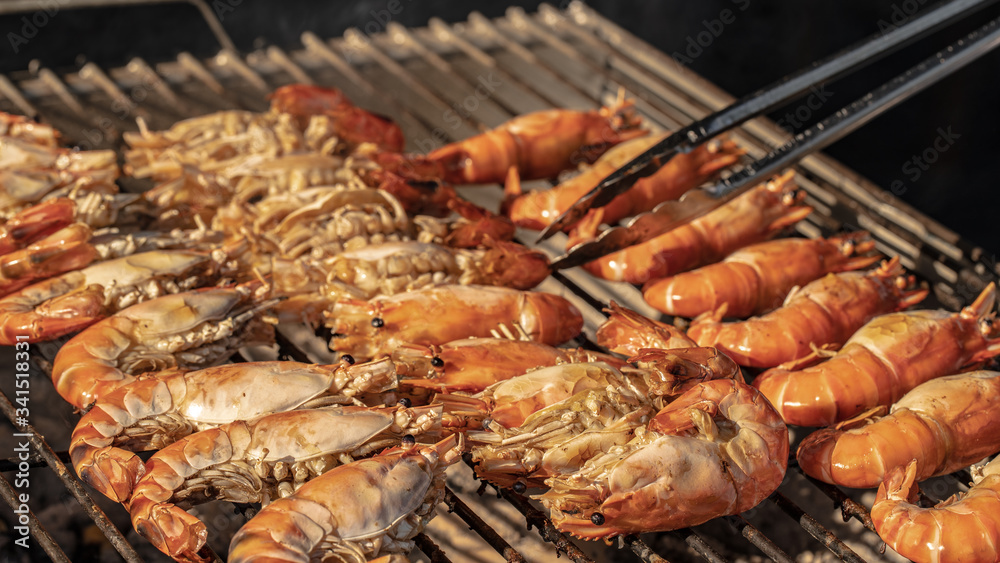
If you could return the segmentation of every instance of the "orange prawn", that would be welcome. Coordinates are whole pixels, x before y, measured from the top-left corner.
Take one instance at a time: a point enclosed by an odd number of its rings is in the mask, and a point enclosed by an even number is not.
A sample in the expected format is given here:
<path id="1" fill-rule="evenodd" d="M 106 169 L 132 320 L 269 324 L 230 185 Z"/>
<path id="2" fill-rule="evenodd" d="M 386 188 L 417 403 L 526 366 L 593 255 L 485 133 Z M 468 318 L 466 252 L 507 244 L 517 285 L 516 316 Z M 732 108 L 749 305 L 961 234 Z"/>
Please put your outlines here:
<path id="1" fill-rule="evenodd" d="M 874 271 L 830 274 L 809 284 L 790 295 L 783 306 L 765 315 L 739 322 L 721 323 L 722 310 L 695 318 L 687 333 L 701 346 L 715 346 L 727 353 L 742 366 L 772 367 L 807 356 L 817 347 L 843 344 L 856 331 L 875 316 L 906 308 L 920 302 L 928 294 L 927 290 L 905 291 L 911 280 L 905 276 L 896 256 Z"/>
<path id="2" fill-rule="evenodd" d="M 924 310 L 886 314 L 873 319 L 854 334 L 837 354 L 825 362 L 802 369 L 812 358 L 766 371 L 753 381 L 776 407 L 788 423 L 804 426 L 827 426 L 850 418 L 878 405 L 888 405 L 919 384 L 933 378 L 956 373 L 963 368 L 1000 354 L 1000 339 L 990 314 L 995 304 L 996 285 L 990 284 L 971 305 L 956 313 L 940 310 Z"/>
<path id="3" fill-rule="evenodd" d="M 862 269 L 879 260 L 878 256 L 855 256 L 875 248 L 867 232 L 860 231 L 851 234 L 824 239 L 787 238 L 755 244 L 736 251 L 721 262 L 670 277 L 648 282 L 643 289 L 644 300 L 650 305 L 665 314 L 692 318 L 724 306 L 726 317 L 743 318 L 777 308 L 793 288 L 806 284 L 828 273 Z"/>
<path id="4" fill-rule="evenodd" d="M 610 224 L 629 216 L 649 210 L 661 202 L 677 198 L 687 191 L 710 179 L 719 171 L 736 163 L 744 152 L 732 141 L 720 138 L 698 146 L 693 151 L 676 155 L 650 176 L 641 179 L 625 193 L 618 196 L 602 209 L 603 221 Z M 544 228 L 610 174 L 666 136 L 633 139 L 608 151 L 587 170 L 551 189 L 523 193 L 519 181 L 510 181 L 505 186 L 505 212 L 519 226 L 539 230 Z"/>
<path id="5" fill-rule="evenodd" d="M 952 472 L 976 462 L 1000 450 L 1000 411 L 993 406 L 1000 391 L 1000 372 L 976 371 L 937 378 L 918 385 L 889 408 L 879 407 L 835 426 L 812 433 L 803 440 L 797 451 L 798 464 L 808 475 L 828 483 L 854 488 L 876 488 L 892 468 L 906 465 L 911 459 L 916 461 L 915 481 Z"/>
<path id="6" fill-rule="evenodd" d="M 974 471 L 974 484 L 967 493 L 949 498 L 930 508 L 922 508 L 916 505 L 919 491 L 915 477 L 917 463 L 913 461 L 908 466 L 895 468 L 879 488 L 871 513 L 873 524 L 883 541 L 900 554 L 918 563 L 954 563 L 1000 561 L 1000 460 L 995 459 L 984 467 Z"/>
<path id="7" fill-rule="evenodd" d="M 305 130 L 311 117 L 318 115 L 326 115 L 333 120 L 335 130 L 348 143 L 355 145 L 365 142 L 375 143 L 382 151 L 401 152 L 405 143 L 401 128 L 389 119 L 354 106 L 340 90 L 302 84 L 292 84 L 277 89 L 270 96 L 272 111 L 290 114 L 296 117 L 301 128 Z"/>
<path id="8" fill-rule="evenodd" d="M 534 340 L 547 344 L 558 345 L 578 335 L 584 326 L 580 311 L 563 297 L 542 292 L 522 291 L 502 287 L 467 285 L 439 285 L 388 296 L 379 296 L 369 300 L 346 298 L 337 300 L 326 314 L 334 336 L 330 344 L 331 349 L 360 358 L 369 358 L 387 355 L 404 343 L 423 345 L 440 344 L 466 337 L 487 336 L 500 324 L 511 326 L 517 324 Z"/>
<path id="9" fill-rule="evenodd" d="M 381 154 L 376 159 L 386 168 L 409 179 L 442 181 L 454 184 L 478 184 L 553 178 L 563 171 L 582 163 L 592 162 L 614 145 L 646 134 L 632 108 L 632 103 L 620 99 L 616 104 L 591 111 L 556 109 L 541 111 L 518 116 L 496 128 L 476 136 L 441 147 L 425 155 L 407 155 Z"/>
<path id="10" fill-rule="evenodd" d="M 810 214 L 813 208 L 797 205 L 805 194 L 797 193 L 793 172 L 789 171 L 778 178 L 757 187 L 710 213 L 685 225 L 645 242 L 608 255 L 584 265 L 585 269 L 595 276 L 605 279 L 640 284 L 717 261 L 741 247 L 767 239 Z M 603 219 L 600 210 L 596 214 L 587 217 L 579 223 L 570 237 L 570 247 L 594 237 Z"/>

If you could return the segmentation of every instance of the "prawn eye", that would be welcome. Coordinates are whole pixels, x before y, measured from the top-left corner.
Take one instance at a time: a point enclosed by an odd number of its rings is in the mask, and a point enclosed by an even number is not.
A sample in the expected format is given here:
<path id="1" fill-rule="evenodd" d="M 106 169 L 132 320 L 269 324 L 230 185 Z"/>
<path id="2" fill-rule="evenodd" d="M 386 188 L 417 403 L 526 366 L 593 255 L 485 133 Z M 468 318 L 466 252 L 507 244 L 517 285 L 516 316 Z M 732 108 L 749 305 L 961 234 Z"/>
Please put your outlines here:
<path id="1" fill-rule="evenodd" d="M 593 524 L 599 526 L 603 525 L 605 523 L 605 519 L 602 513 L 596 512 L 591 515 L 590 519 Z"/>
<path id="2" fill-rule="evenodd" d="M 436 368 L 440 368 L 444 366 L 444 360 L 437 356 L 434 356 L 431 360 L 431 365 Z"/>
<path id="3" fill-rule="evenodd" d="M 348 354 L 343 354 L 340 359 L 343 362 L 349 365 L 353 365 L 357 362 L 356 361 L 353 356 L 352 356 Z"/>
<path id="4" fill-rule="evenodd" d="M 371 325 L 375 328 L 379 328 L 383 327 L 385 323 L 383 319 L 378 317 L 376 317 L 371 320 Z"/>
<path id="5" fill-rule="evenodd" d="M 492 420 L 488 418 L 484 418 L 481 424 L 482 424 L 482 429 L 485 430 L 489 430 L 489 425 L 491 424 Z"/>
<path id="6" fill-rule="evenodd" d="M 403 446 L 407 447 L 415 445 L 415 439 L 413 435 L 407 434 L 402 437 L 401 442 Z"/>
<path id="7" fill-rule="evenodd" d="M 520 481 L 516 481 L 512 486 L 513 491 L 519 494 L 523 494 L 526 490 L 526 486 L 524 482 Z"/>
<path id="8" fill-rule="evenodd" d="M 411 407 L 412 403 L 410 399 L 405 397 L 398 400 L 397 404 L 405 408 L 407 408 Z"/>

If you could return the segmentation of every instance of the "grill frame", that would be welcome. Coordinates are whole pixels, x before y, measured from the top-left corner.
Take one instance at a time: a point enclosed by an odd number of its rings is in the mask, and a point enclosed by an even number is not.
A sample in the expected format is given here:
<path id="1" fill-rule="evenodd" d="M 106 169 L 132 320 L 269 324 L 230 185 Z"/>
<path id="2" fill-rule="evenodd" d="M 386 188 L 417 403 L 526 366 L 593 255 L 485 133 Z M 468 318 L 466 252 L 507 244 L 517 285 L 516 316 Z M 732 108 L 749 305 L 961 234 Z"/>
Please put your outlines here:
<path id="1" fill-rule="evenodd" d="M 532 16 L 516 8 L 494 21 L 473 13 L 467 22 L 451 25 L 433 19 L 427 28 L 407 29 L 391 22 L 384 33 L 366 37 L 353 29 L 338 39 L 325 40 L 308 33 L 303 36 L 303 48 L 288 52 L 274 46 L 244 55 L 224 48 L 218 56 L 202 60 L 183 52 L 175 60 L 152 64 L 137 58 L 124 67 L 106 70 L 91 62 L 76 71 L 59 72 L 45 68 L 0 77 L 0 109 L 44 117 L 64 132 L 67 140 L 88 148 L 119 147 L 122 130 L 135 130 L 134 117 L 144 117 L 152 128 L 165 128 L 181 117 L 236 107 L 256 111 L 265 109 L 264 96 L 274 87 L 292 81 L 339 86 L 359 105 L 392 116 L 405 130 L 410 150 L 427 150 L 443 141 L 460 140 L 515 114 L 542 109 L 555 102 L 572 107 L 588 107 L 613 100 L 619 83 L 626 86 L 643 116 L 671 129 L 730 104 L 733 98 L 584 5 L 572 2 L 563 12 L 545 4 Z M 813 155 L 798 165 L 802 184 L 817 212 L 798 227 L 799 235 L 815 236 L 846 228 L 870 229 L 883 254 L 900 254 L 903 265 L 931 284 L 937 303 L 954 310 L 970 301 L 998 272 L 977 259 L 977 249 L 957 235 L 824 155 Z M 795 503 L 787 494 L 790 480 L 807 481 L 864 528 L 872 529 L 867 509 L 855 500 L 856 494 L 810 480 L 792 464 L 782 489 L 765 503 L 799 523 L 803 530 L 844 561 L 864 561 L 842 539 Z M 610 298 L 650 316 L 661 316 L 645 304 L 635 287 L 595 279 L 576 268 L 553 276 L 539 288 L 564 295 L 584 311 L 589 338 L 603 319 L 598 308 Z M 128 562 L 141 560 L 39 433 L 27 427 L 40 465 L 51 467 Z M 573 561 L 593 561 L 577 544 L 562 536 L 531 502 L 511 491 L 496 491 L 548 540 Z M 523 557 L 450 488 L 446 504 L 503 557 L 514 562 Z M 788 134 L 767 119 L 755 119 L 735 133 L 736 140 L 756 157 L 787 140 Z M 779 561 L 791 560 L 788 554 L 751 522 L 750 513 L 722 520 L 763 553 Z M 727 561 L 714 539 L 698 528 L 667 533 L 708 561 Z M 619 543 L 644 561 L 664 561 L 647 538 L 626 537 Z M 496 189 L 462 189 L 462 195 L 495 209 L 500 197 Z M 68 560 L 43 527 L 32 527 L 54 561 Z M 417 543 L 432 561 L 447 561 L 449 556 L 424 535 Z M 480 97 L 476 88 L 491 85 L 494 73 L 514 91 Z M 554 257 L 566 246 L 561 235 L 540 246 Z M 280 344 L 279 355 L 305 355 L 289 340 Z M 13 423 L 13 405 L 4 393 L 0 408 Z M 467 109 L 471 98 L 476 106 L 463 118 L 456 104 Z M 450 130 L 449 110 L 461 117 Z M 32 355 L 45 356 L 51 348 L 37 347 Z M 958 489 L 967 472 L 951 478 Z M 522 242 L 534 240 L 532 233 L 522 233 Z M 411 96 L 390 95 L 395 87 Z M 448 79 L 435 82 L 435 72 Z M 48 385 L 35 377 L 31 384 Z M 576 344 L 595 346 L 584 339 Z"/>

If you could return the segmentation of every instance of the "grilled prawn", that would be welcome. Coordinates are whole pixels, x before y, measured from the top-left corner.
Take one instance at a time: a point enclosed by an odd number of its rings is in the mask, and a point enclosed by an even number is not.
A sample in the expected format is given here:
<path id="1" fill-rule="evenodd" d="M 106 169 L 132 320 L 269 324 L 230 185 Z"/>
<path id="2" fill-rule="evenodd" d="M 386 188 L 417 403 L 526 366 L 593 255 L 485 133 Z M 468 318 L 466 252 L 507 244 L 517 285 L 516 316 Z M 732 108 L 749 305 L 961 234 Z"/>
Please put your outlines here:
<path id="1" fill-rule="evenodd" d="M 537 369 L 490 386 L 474 396 L 442 394 L 436 396 L 434 400 L 445 404 L 445 427 L 467 428 L 476 426 L 487 420 L 507 428 L 518 428 L 532 414 L 588 390 L 639 388 L 653 402 L 665 397 L 678 395 L 696 382 L 720 378 L 743 379 L 737 365 L 724 355 L 711 347 L 668 350 L 644 350 L 629 360 L 634 366 L 625 366 L 620 369 L 603 362 L 569 363 Z"/>
<path id="2" fill-rule="evenodd" d="M 339 89 L 300 84 L 293 84 L 278 88 L 269 96 L 272 112 L 285 113 L 292 115 L 298 120 L 300 129 L 306 130 L 312 117 L 319 115 L 325 115 L 331 118 L 333 128 L 343 140 L 354 145 L 366 142 L 374 143 L 379 149 L 392 152 L 399 152 L 403 150 L 405 141 L 401 130 L 398 125 L 385 117 L 374 114 L 353 105 Z"/>
<path id="3" fill-rule="evenodd" d="M 718 378 L 743 379 L 737 365 L 713 348 L 694 348 L 673 351 L 649 350 L 633 359 L 638 367 L 622 368 L 619 374 L 607 373 L 608 384 L 584 389 L 532 412 L 515 426 L 489 422 L 488 431 L 467 433 L 468 440 L 481 444 L 472 450 L 478 475 L 502 486 L 510 486 L 515 482 L 540 486 L 545 478 L 575 473 L 592 457 L 629 442 L 638 427 L 642 426 L 672 399 L 701 382 Z M 547 398 L 556 399 L 552 393 Z"/>
<path id="4" fill-rule="evenodd" d="M 874 271 L 830 274 L 809 284 L 788 296 L 783 306 L 765 315 L 740 322 L 721 323 L 721 310 L 694 319 L 687 334 L 702 346 L 717 346 L 743 366 L 771 367 L 808 356 L 812 350 L 818 347 L 843 344 L 858 329 L 877 315 L 902 309 L 919 303 L 927 294 L 927 290 L 906 291 L 909 281 L 898 262 L 896 256 Z"/>
<path id="5" fill-rule="evenodd" d="M 83 329 L 107 316 L 137 303 L 168 294 L 178 293 L 221 281 L 224 276 L 235 273 L 235 266 L 224 252 L 210 253 L 174 250 L 170 251 L 152 251 L 101 262 L 39 282 L 0 299 L 0 344 L 11 345 L 18 341 L 37 342 L 49 340 Z"/>
<path id="6" fill-rule="evenodd" d="M 906 467 L 895 467 L 880 486 L 871 513 L 873 523 L 881 539 L 898 553 L 918 563 L 954 563 L 1000 561 L 1000 460 L 995 459 L 984 467 L 974 470 L 974 485 L 965 493 L 954 496 L 930 508 L 918 507 L 917 462 L 912 460 Z"/>
<path id="7" fill-rule="evenodd" d="M 650 210 L 661 202 L 677 198 L 687 191 L 707 181 L 723 169 L 735 164 L 743 153 L 732 141 L 720 138 L 700 145 L 691 152 L 677 154 L 652 175 L 641 179 L 626 192 L 613 199 L 610 203 L 602 208 L 602 220 L 611 225 L 623 218 Z M 579 199 L 617 169 L 663 139 L 663 135 L 631 140 L 612 148 L 582 173 L 548 190 L 522 193 L 519 182 L 508 182 L 505 186 L 505 213 L 519 226 L 539 230 L 546 227 Z"/>
<path id="8" fill-rule="evenodd" d="M 794 287 L 804 285 L 826 274 L 865 268 L 879 260 L 877 256 L 859 256 L 875 247 L 866 232 L 856 232 L 851 234 L 827 239 L 788 238 L 760 243 L 743 248 L 726 257 L 723 261 L 670 277 L 649 282 L 643 288 L 644 299 L 649 305 L 666 314 L 692 318 L 724 307 L 724 317 L 744 318 L 771 310 L 781 305 L 786 296 Z"/>
<path id="9" fill-rule="evenodd" d="M 659 349 L 668 349 L 696 347 L 698 345 L 679 329 L 667 324 L 647 318 L 634 311 L 625 308 L 612 301 L 604 312 L 610 316 L 599 328 L 596 333 L 596 342 L 601 346 L 614 352 L 629 356 L 633 356 L 648 348 Z"/>
<path id="10" fill-rule="evenodd" d="M 1000 415 L 994 405 L 1000 393 L 1000 372 L 976 371 L 968 373 L 937 378 L 918 385 L 888 408 L 880 407 L 832 427 L 820 430 L 806 437 L 799 446 L 797 456 L 800 466 L 808 475 L 826 482 L 854 488 L 873 488 L 878 486 L 891 469 L 915 461 L 915 481 L 949 473 L 977 462 L 1000 450 L 1000 426 L 995 422 Z"/>
<path id="11" fill-rule="evenodd" d="M 425 440 L 440 431 L 441 407 L 398 407 L 376 408 L 350 407 L 300 410 L 273 414 L 249 421 L 237 421 L 187 436 L 156 453 L 145 465 L 146 471 L 128 502 L 133 527 L 161 551 L 179 561 L 194 561 L 208 538 L 206 525 L 184 509 L 216 499 L 235 502 L 268 504 L 276 499 L 288 497 L 307 482 L 335 467 L 398 444 L 402 438 Z"/>
<path id="12" fill-rule="evenodd" d="M 857 331 L 836 355 L 819 364 L 805 368 L 795 363 L 766 371 L 754 379 L 754 385 L 764 393 L 788 423 L 805 426 L 827 426 L 853 417 L 869 409 L 882 405 L 888 406 L 918 385 L 933 378 L 956 373 L 962 369 L 1000 354 L 1000 341 L 991 313 L 995 303 L 995 285 L 990 284 L 971 305 L 956 313 L 940 310 L 924 310 L 886 314 L 873 319 Z"/>
<path id="13" fill-rule="evenodd" d="M 519 325 L 533 340 L 552 345 L 561 344 L 579 334 L 583 326 L 582 314 L 568 301 L 558 295 L 488 286 L 441 285 L 393 295 L 376 297 L 368 301 L 350 298 L 338 299 L 327 313 L 327 326 L 333 330 L 334 336 L 330 343 L 331 349 L 361 358 L 368 358 L 390 354 L 401 344 L 438 345 L 462 338 L 489 335 L 500 323 L 508 326 Z"/>
<path id="14" fill-rule="evenodd" d="M 804 194 L 796 192 L 793 172 L 789 171 L 777 179 L 758 186 L 730 202 L 692 222 L 645 242 L 608 255 L 584 265 L 585 269 L 595 276 L 610 280 L 641 284 L 717 261 L 741 247 L 768 239 L 807 216 L 812 208 L 798 204 Z M 570 236 L 569 246 L 594 238 L 603 219 L 600 210 L 581 221 Z"/>
<path id="15" fill-rule="evenodd" d="M 53 361 L 52 380 L 60 396 L 78 408 L 86 408 L 103 395 L 131 382 L 138 374 L 161 371 L 169 368 L 196 369 L 210 366 L 227 358 L 241 346 L 273 343 L 273 328 L 262 321 L 260 313 L 275 303 L 265 298 L 263 285 L 254 282 L 230 288 L 205 288 L 161 297 L 129 307 L 93 325 L 76 335 L 60 349 Z"/>
<path id="16" fill-rule="evenodd" d="M 643 135 L 647 132 L 640 128 L 630 102 L 620 101 L 614 105 L 591 111 L 557 109 L 541 111 L 518 116 L 495 129 L 439 148 L 426 155 L 381 155 L 379 160 L 382 165 L 407 178 L 440 180 L 452 184 L 478 184 L 503 182 L 510 176 L 526 180 L 554 178 L 561 172 L 584 162 L 592 162 L 614 145 Z"/>
<path id="17" fill-rule="evenodd" d="M 228 555 L 230 563 L 246 563 L 270 561 L 292 561 L 335 560 L 361 562 L 387 553 L 408 553 L 414 546 L 412 538 L 424 529 L 444 495 L 445 469 L 460 459 L 463 446 L 462 438 L 456 435 L 445 439 L 433 446 L 421 447 L 410 443 L 384 452 L 372 458 L 356 461 L 333 469 L 304 485 L 292 496 L 276 501 L 264 508 L 233 537 Z"/>
<path id="18" fill-rule="evenodd" d="M 549 276 L 548 258 L 544 253 L 532 250 L 518 243 L 491 240 L 486 249 L 460 249 L 414 241 L 391 242 L 343 252 L 330 259 L 323 267 L 329 272 L 327 293 L 336 293 L 340 284 L 359 290 L 364 297 L 369 298 L 379 295 L 388 295 L 436 284 L 493 285 L 523 290 L 532 288 Z"/>
<path id="19" fill-rule="evenodd" d="M 421 346 L 404 343 L 393 351 L 392 358 L 400 378 L 400 388 L 418 388 L 436 391 L 440 393 L 477 393 L 494 384 L 525 373 L 533 369 L 565 363 L 602 361 L 618 368 L 625 364 L 615 356 L 582 349 L 558 348 L 529 340 L 517 340 L 487 337 L 456 340 L 439 346 L 435 345 Z"/>
<path id="20" fill-rule="evenodd" d="M 346 404 L 361 404 L 360 399 L 370 396 L 376 397 L 396 387 L 395 371 L 388 359 L 368 363 L 329 365 L 313 365 L 294 362 L 255 362 L 218 366 L 190 372 L 177 372 L 139 379 L 102 397 L 80 420 L 71 437 L 69 450 L 74 468 L 81 479 L 105 495 L 119 502 L 127 502 L 135 482 L 143 473 L 143 464 L 133 452 L 159 449 L 188 434 L 238 420 L 247 420 L 277 412 Z"/>
<path id="21" fill-rule="evenodd" d="M 789 443 L 787 428 L 776 411 L 755 388 L 733 379 L 719 379 L 698 383 L 657 413 L 646 426 L 635 429 L 635 437 L 592 458 L 576 473 L 547 479 L 549 491 L 537 497 L 551 512 L 552 521 L 560 530 L 585 539 L 607 538 L 634 533 L 668 530 L 696 525 L 720 516 L 740 513 L 755 506 L 774 491 L 782 481 L 786 468 Z"/>

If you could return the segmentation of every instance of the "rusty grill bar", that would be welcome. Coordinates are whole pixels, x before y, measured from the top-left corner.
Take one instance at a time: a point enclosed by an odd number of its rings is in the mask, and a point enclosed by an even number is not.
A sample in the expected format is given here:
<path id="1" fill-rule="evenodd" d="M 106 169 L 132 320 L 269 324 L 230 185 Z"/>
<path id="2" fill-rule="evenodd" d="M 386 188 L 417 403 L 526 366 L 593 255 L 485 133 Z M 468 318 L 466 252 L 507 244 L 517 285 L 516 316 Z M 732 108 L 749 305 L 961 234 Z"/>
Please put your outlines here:
<path id="1" fill-rule="evenodd" d="M 62 131 L 67 142 L 89 148 L 120 148 L 121 131 L 136 130 L 135 118 L 142 117 L 153 129 L 165 129 L 179 119 L 225 109 L 266 110 L 265 95 L 279 85 L 294 82 L 339 86 L 357 105 L 391 116 L 404 128 L 409 150 L 425 151 L 495 126 L 515 115 L 556 106 L 589 109 L 612 100 L 623 87 L 644 119 L 660 129 L 674 129 L 730 104 L 734 99 L 579 2 L 562 11 L 544 4 L 536 15 L 512 7 L 504 18 L 490 20 L 474 12 L 466 22 L 450 25 L 433 18 L 427 28 L 409 29 L 390 23 L 385 33 L 367 37 L 352 29 L 341 38 L 326 40 L 306 32 L 300 49 L 288 52 L 275 46 L 242 56 L 221 38 L 224 50 L 205 61 L 183 52 L 175 60 L 152 64 L 137 57 L 124 67 L 106 70 L 93 63 L 63 73 L 44 68 L 0 76 L 0 110 L 41 117 Z M 982 251 L 827 157 L 814 154 L 797 167 L 810 204 L 817 210 L 796 228 L 803 236 L 818 236 L 850 228 L 870 230 L 882 253 L 900 255 L 903 265 L 931 284 L 936 304 L 955 310 L 999 274 L 977 260 Z M 772 515 L 783 514 L 801 527 L 779 526 L 780 534 L 808 535 L 846 563 L 865 561 L 841 537 L 851 519 L 867 530 L 861 543 L 877 550 L 879 542 L 859 491 L 847 491 L 806 478 L 793 461 L 782 487 L 760 506 L 744 514 L 721 519 L 730 535 L 742 536 L 745 552 L 785 563 L 795 556 L 760 529 Z M 599 307 L 612 299 L 643 314 L 657 316 L 634 286 L 595 279 L 576 268 L 548 278 L 539 289 L 567 296 L 585 315 L 585 336 L 574 344 L 595 348 L 591 338 L 603 318 Z M 711 533 L 700 528 L 619 540 L 620 554 L 630 550 L 640 560 L 651 563 L 699 557 L 710 562 L 728 561 Z M 50 467 L 127 562 L 143 561 L 66 466 L 68 455 L 54 452 L 44 438 L 29 427 L 34 454 L 31 467 Z M 578 563 L 593 561 L 586 548 L 558 531 L 537 505 L 511 490 L 496 490 L 555 551 Z M 507 561 L 519 562 L 527 559 L 452 489 L 446 490 L 445 506 Z M 755 158 L 787 140 L 788 134 L 766 119 L 753 120 L 734 133 L 734 139 Z M 817 493 L 841 510 L 844 524 L 833 531 L 793 501 Z M 30 532 L 55 562 L 69 560 L 49 534 L 34 518 Z M 429 532 L 417 537 L 417 545 L 433 562 L 451 560 Z M 279 333 L 278 356 L 304 361 L 310 358 L 291 338 Z M 463 196 L 496 209 L 499 189 L 463 189 Z M 664 536 L 689 549 L 664 557 L 654 548 Z M 555 257 L 566 247 L 564 234 L 539 246 Z M 948 477 L 951 488 L 958 491 L 967 481 L 968 471 Z M 14 508 L 10 482 L 0 481 L 0 496 Z M 13 406 L 4 394 L 0 407 L 13 425 Z M 12 471 L 19 460 L 0 461 L 0 471 Z M 530 232 L 521 241 L 534 240 Z"/>

